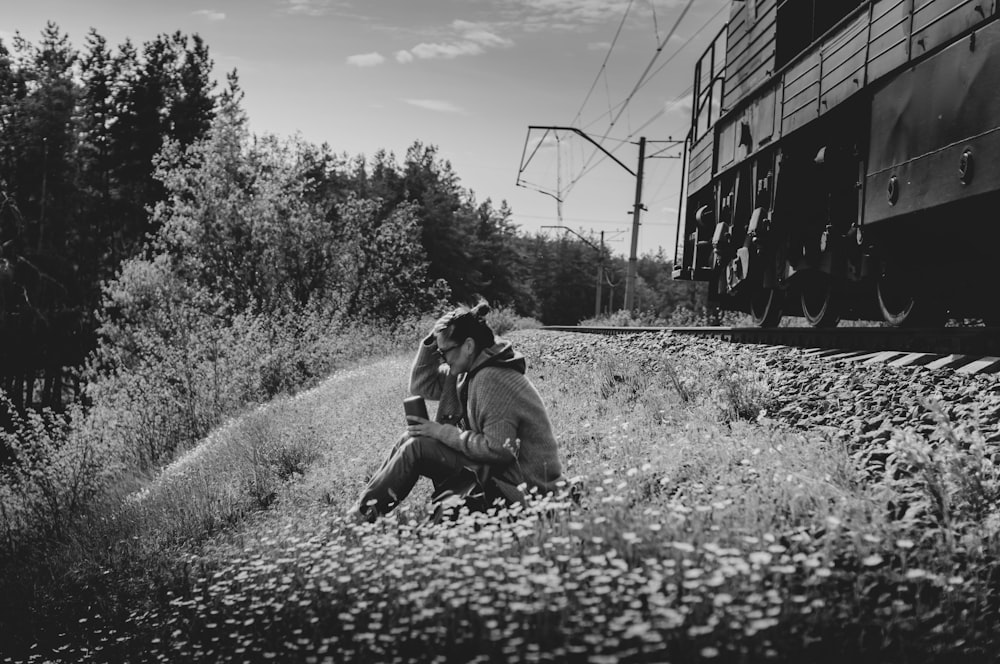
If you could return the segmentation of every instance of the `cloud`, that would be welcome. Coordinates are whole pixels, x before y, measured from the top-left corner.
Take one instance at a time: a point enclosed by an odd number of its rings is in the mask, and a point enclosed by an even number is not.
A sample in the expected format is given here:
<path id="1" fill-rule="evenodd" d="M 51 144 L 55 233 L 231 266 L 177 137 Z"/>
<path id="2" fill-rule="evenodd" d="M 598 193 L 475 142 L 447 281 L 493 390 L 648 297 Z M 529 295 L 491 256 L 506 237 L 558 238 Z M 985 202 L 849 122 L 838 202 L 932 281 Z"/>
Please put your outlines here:
<path id="1" fill-rule="evenodd" d="M 484 47 L 492 47 L 496 48 L 513 46 L 513 42 L 509 39 L 500 36 L 494 33 L 488 24 L 468 22 L 460 20 L 457 20 L 452 23 L 452 28 L 461 35 L 464 40 L 479 44 Z"/>
<path id="2" fill-rule="evenodd" d="M 370 67 L 377 66 L 385 62 L 385 57 L 377 52 L 371 52 L 371 53 L 351 55 L 346 60 L 347 64 L 360 67 Z"/>
<path id="3" fill-rule="evenodd" d="M 611 46 L 611 42 L 603 41 L 599 42 L 591 42 L 587 44 L 587 49 L 594 51 L 607 51 Z"/>
<path id="4" fill-rule="evenodd" d="M 537 144 L 538 149 L 556 149 L 560 147 L 560 141 L 555 134 L 547 132 L 541 140 Z"/>
<path id="5" fill-rule="evenodd" d="M 481 55 L 489 49 L 513 47 L 514 41 L 497 34 L 489 24 L 456 20 L 449 26 L 450 38 L 437 42 L 422 42 L 408 50 L 402 50 L 396 53 L 397 61 L 405 64 L 417 59 L 451 59 L 464 56 Z"/>
<path id="6" fill-rule="evenodd" d="M 689 93 L 681 98 L 666 102 L 664 106 L 664 114 L 676 113 L 686 117 L 690 116 L 693 106 L 693 95 Z"/>
<path id="7" fill-rule="evenodd" d="M 285 9 L 286 13 L 311 16 L 320 16 L 329 12 L 331 7 L 331 0 L 285 0 Z"/>
<path id="8" fill-rule="evenodd" d="M 226 13 L 210 9 L 203 9 L 193 12 L 194 15 L 205 18 L 210 21 L 221 21 L 226 19 Z"/>
<path id="9" fill-rule="evenodd" d="M 352 20 L 371 21 L 371 16 L 356 10 L 354 0 L 275 0 L 279 13 L 295 17 L 334 17 Z"/>
<path id="10" fill-rule="evenodd" d="M 516 22 L 529 32 L 548 31 L 576 31 L 582 28 L 603 27 L 617 23 L 632 3 L 627 0 L 504 0 L 507 20 Z M 651 0 L 636 4 L 630 8 L 630 23 L 645 26 L 651 23 L 653 10 L 661 23 L 668 23 L 671 11 L 684 4 L 685 0 Z M 492 4 L 497 0 L 477 0 L 481 3 L 488 2 Z"/>
<path id="11" fill-rule="evenodd" d="M 450 59 L 465 55 L 479 55 L 485 51 L 482 46 L 473 42 L 455 42 L 453 43 L 421 43 L 412 48 L 410 52 L 414 57 L 421 59 L 433 59 L 437 58 Z"/>
<path id="12" fill-rule="evenodd" d="M 404 102 L 413 106 L 427 110 L 438 112 L 451 113 L 465 113 L 464 109 L 450 102 L 444 100 L 424 99 L 403 99 Z"/>

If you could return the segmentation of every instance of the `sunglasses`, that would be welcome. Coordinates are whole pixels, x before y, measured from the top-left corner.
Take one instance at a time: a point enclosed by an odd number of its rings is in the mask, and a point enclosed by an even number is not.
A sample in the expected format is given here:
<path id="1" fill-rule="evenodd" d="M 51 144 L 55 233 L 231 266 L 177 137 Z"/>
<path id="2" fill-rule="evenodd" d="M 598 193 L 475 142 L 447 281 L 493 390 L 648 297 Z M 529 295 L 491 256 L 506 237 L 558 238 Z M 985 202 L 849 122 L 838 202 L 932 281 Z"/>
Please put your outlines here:
<path id="1" fill-rule="evenodd" d="M 435 352 L 443 361 L 448 362 L 447 353 L 461 346 L 461 344 L 457 344 L 444 349 L 438 347 Z"/>

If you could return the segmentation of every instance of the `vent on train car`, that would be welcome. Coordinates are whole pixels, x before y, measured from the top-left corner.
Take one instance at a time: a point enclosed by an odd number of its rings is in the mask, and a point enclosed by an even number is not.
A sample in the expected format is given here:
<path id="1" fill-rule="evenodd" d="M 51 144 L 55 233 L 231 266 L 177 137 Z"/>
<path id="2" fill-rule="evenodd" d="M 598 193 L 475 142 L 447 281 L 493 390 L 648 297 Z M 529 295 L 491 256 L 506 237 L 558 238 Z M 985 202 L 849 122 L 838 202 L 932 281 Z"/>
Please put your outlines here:
<path id="1" fill-rule="evenodd" d="M 960 182 L 964 185 L 968 185 L 972 180 L 974 173 L 974 160 L 971 148 L 966 148 L 963 152 L 960 158 L 959 169 L 959 176 Z"/>

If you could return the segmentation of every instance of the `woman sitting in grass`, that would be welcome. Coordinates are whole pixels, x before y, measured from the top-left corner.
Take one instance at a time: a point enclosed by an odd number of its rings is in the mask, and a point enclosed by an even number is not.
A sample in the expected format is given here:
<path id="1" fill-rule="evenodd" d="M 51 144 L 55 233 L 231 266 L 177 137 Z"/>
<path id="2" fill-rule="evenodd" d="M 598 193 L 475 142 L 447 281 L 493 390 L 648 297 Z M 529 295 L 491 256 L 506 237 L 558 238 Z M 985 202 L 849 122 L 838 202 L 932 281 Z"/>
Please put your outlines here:
<path id="1" fill-rule="evenodd" d="M 407 431 L 372 478 L 352 511 L 358 516 L 371 519 L 387 513 L 406 498 L 421 475 L 433 481 L 436 495 L 474 479 L 487 506 L 499 500 L 509 504 L 520 501 L 533 489 L 543 492 L 553 491 L 561 475 L 561 464 L 547 412 L 538 392 L 525 375 L 526 361 L 509 343 L 496 337 L 484 318 L 490 307 L 483 301 L 473 308 L 461 307 L 441 317 L 420 345 L 410 374 L 410 393 L 440 402 L 435 421 L 409 415 Z"/>

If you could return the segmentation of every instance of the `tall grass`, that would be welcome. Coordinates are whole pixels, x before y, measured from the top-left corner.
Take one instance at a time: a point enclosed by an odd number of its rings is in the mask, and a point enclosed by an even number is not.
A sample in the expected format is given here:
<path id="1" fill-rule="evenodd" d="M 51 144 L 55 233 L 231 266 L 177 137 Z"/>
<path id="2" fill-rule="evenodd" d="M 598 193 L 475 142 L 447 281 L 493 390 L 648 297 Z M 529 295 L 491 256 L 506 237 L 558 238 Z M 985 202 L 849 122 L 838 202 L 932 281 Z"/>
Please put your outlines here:
<path id="1" fill-rule="evenodd" d="M 40 639 L 50 630 L 62 631 L 80 606 L 100 606 L 112 600 L 94 596 L 93 587 L 103 588 L 114 577 L 121 597 L 132 596 L 171 566 L 162 557 L 236 524 L 275 501 L 280 488 L 299 478 L 320 455 L 309 413 L 296 412 L 290 395 L 317 383 L 322 376 L 358 364 L 363 358 L 391 354 L 411 345 L 430 320 L 409 322 L 392 328 L 307 316 L 282 319 L 239 318 L 232 326 L 199 328 L 171 347 L 163 347 L 135 362 L 107 362 L 114 369 L 97 374 L 88 392 L 89 408 L 75 407 L 65 415 L 31 411 L 21 416 L 0 393 L 0 407 L 8 409 L 15 426 L 1 441 L 14 457 L 0 472 L 0 591 L 7 599 L 0 608 L 0 634 L 26 636 L 37 627 Z M 295 413 L 286 425 L 278 413 Z M 33 611 L 48 615 L 47 620 L 35 620 Z M 273 402 L 264 415 L 259 404 Z"/>
<path id="2" fill-rule="evenodd" d="M 527 507 L 436 524 L 427 521 L 425 486 L 388 519 L 359 526 L 341 516 L 400 429 L 408 353 L 346 373 L 299 397 L 283 399 L 218 429 L 109 519 L 133 525 L 128 538 L 113 540 L 90 579 L 107 579 L 67 621 L 36 648 L 36 660 L 55 657 L 71 661 L 562 661 L 906 661 L 990 661 L 998 652 L 994 627 L 998 609 L 997 528 L 989 502 L 998 485 L 991 446 L 975 431 L 940 418 L 940 435 L 932 446 L 899 431 L 883 478 L 866 479 L 842 443 L 821 433 L 792 433 L 768 417 L 769 391 L 766 377 L 743 391 L 735 387 L 752 364 L 724 373 L 711 354 L 669 344 L 643 354 L 602 360 L 597 351 L 579 350 L 574 363 L 544 355 L 531 357 L 531 374 L 548 404 L 565 460 L 567 481 L 583 487 L 579 503 L 559 496 L 531 501 Z M 123 572 L 97 573 L 121 564 L 129 547 L 144 549 Z"/>

